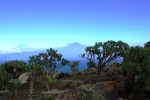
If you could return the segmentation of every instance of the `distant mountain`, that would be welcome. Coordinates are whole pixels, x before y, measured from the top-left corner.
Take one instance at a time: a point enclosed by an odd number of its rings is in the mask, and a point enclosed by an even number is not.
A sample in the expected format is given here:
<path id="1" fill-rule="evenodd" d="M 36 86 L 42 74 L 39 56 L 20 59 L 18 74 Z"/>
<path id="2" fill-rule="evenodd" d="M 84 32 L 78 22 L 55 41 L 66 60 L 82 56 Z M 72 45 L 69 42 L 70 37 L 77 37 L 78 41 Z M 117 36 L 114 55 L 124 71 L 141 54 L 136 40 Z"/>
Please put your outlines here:
<path id="1" fill-rule="evenodd" d="M 38 51 L 32 51 L 24 52 L 26 51 L 22 52 L 9 53 L 5 54 L 0 54 L 0 62 L 8 61 L 13 60 L 19 60 L 28 61 L 30 56 L 35 55 L 39 53 L 44 51 L 45 50 L 42 50 Z"/>
<path id="2" fill-rule="evenodd" d="M 0 63 L 5 62 L 3 61 L 18 60 L 28 61 L 30 56 L 40 54 L 38 53 L 45 52 L 46 49 L 38 50 L 30 48 L 27 47 L 29 46 L 24 45 L 20 45 L 14 48 L 13 49 L 14 52 L 8 53 L 0 54 Z M 83 59 L 78 56 L 83 53 L 84 53 L 84 51 L 87 46 L 85 45 L 83 45 L 79 43 L 75 42 L 75 43 L 70 44 L 64 47 L 58 48 L 57 47 L 58 53 L 64 54 L 63 55 L 63 57 L 69 60 L 74 60 Z"/>
<path id="3" fill-rule="evenodd" d="M 14 48 L 12 48 L 12 51 L 20 52 L 27 51 L 34 51 L 38 49 L 29 47 L 25 44 L 20 44 L 22 45 L 19 45 Z"/>
<path id="4" fill-rule="evenodd" d="M 77 42 L 74 43 L 70 44 L 67 46 L 60 48 L 57 49 L 59 53 L 63 54 L 64 58 L 69 59 L 75 60 L 76 59 L 83 59 L 78 56 L 82 54 L 85 52 L 85 47 L 86 49 L 87 45 L 83 45 Z"/>

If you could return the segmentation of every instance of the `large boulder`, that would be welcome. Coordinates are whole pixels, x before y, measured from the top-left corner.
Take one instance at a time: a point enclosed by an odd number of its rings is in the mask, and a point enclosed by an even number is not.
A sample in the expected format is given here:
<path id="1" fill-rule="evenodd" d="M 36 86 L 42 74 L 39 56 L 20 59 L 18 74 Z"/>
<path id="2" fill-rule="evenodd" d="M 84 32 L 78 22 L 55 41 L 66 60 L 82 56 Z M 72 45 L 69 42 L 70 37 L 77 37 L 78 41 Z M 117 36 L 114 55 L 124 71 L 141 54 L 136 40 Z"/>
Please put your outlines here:
<path id="1" fill-rule="evenodd" d="M 29 78 L 29 73 L 27 72 L 24 73 L 19 76 L 19 79 L 21 83 L 22 84 L 26 83 Z"/>

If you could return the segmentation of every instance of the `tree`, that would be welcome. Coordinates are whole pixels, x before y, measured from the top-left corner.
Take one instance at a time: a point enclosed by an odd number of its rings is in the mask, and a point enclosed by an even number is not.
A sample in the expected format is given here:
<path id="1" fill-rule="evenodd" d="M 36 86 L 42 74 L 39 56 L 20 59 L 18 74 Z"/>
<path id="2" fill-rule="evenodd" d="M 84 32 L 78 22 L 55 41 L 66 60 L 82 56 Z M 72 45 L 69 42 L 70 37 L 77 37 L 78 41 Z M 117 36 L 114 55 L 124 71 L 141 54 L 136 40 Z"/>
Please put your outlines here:
<path id="1" fill-rule="evenodd" d="M 12 89 L 14 89 L 15 96 L 17 96 L 18 92 L 17 94 L 17 89 L 18 87 L 21 83 L 19 79 L 12 79 L 8 81 L 10 82 L 9 83 Z"/>
<path id="2" fill-rule="evenodd" d="M 1 63 L 1 67 L 7 71 L 10 75 L 12 75 L 13 78 L 17 78 L 23 73 L 27 70 L 27 64 L 23 61 L 13 60 L 15 61 L 9 61 L 2 64 Z"/>
<path id="3" fill-rule="evenodd" d="M 75 73 L 79 72 L 78 71 L 78 69 L 79 61 L 75 61 L 71 63 L 71 70 L 74 75 L 75 78 Z"/>
<path id="4" fill-rule="evenodd" d="M 1 68 L 1 65 L 0 68 L 0 90 L 5 90 L 9 89 L 9 80 L 13 79 L 12 78 L 12 76 L 8 73 L 7 73 L 5 69 Z"/>
<path id="5" fill-rule="evenodd" d="M 41 65 L 36 65 L 30 61 L 33 60 L 35 59 L 30 59 L 30 60 L 28 67 L 28 72 L 30 84 L 29 89 L 29 100 L 31 100 L 33 96 L 33 95 L 34 81 L 37 80 L 41 80 L 42 77 L 41 76 L 43 75 L 44 69 Z"/>
<path id="6" fill-rule="evenodd" d="M 150 47 L 150 41 L 146 43 L 144 45 L 145 49 L 146 48 Z"/>
<path id="7" fill-rule="evenodd" d="M 105 43 L 100 42 L 96 42 L 94 46 L 90 46 L 85 49 L 86 53 L 82 54 L 81 56 L 82 58 L 86 58 L 90 63 L 90 65 L 91 65 L 97 70 L 97 74 L 101 81 L 101 72 L 106 65 L 112 61 L 119 57 L 124 57 L 129 47 L 128 44 L 127 44 L 124 42 L 120 41 L 116 42 L 111 40 L 112 41 L 103 42 Z"/>
<path id="8" fill-rule="evenodd" d="M 63 58 L 62 55 L 62 54 L 57 53 L 57 50 L 53 50 L 52 48 L 48 49 L 47 49 L 45 53 L 40 53 L 37 55 L 29 57 L 30 58 L 29 63 L 33 65 L 38 65 L 43 66 L 46 71 L 47 78 L 49 76 L 49 74 L 52 78 L 54 74 L 61 68 L 67 65 L 68 63 L 69 65 L 69 61 Z"/>
<path id="9" fill-rule="evenodd" d="M 45 79 L 46 86 L 49 92 L 50 89 L 49 88 L 49 78 L 53 78 L 53 77 L 58 70 L 63 67 L 67 65 L 68 63 L 69 65 L 69 61 L 63 58 L 62 55 L 62 54 L 57 53 L 57 50 L 53 50 L 52 48 L 48 49 L 47 49 L 45 53 L 40 53 L 37 55 L 35 55 L 28 58 L 30 58 L 29 61 L 30 65 L 33 66 L 40 66 L 46 71 L 46 75 L 43 76 Z M 31 83 L 33 84 L 32 80 Z M 32 72 L 33 74 L 33 71 Z"/>
<path id="10" fill-rule="evenodd" d="M 137 46 L 135 47 L 131 47 L 129 51 L 127 56 L 124 58 L 123 65 L 123 71 L 127 77 L 129 77 L 132 81 L 134 83 L 136 82 L 135 77 L 136 76 L 138 76 L 137 82 L 139 82 L 141 86 L 148 85 L 150 85 L 150 48 L 144 48 Z"/>
<path id="11" fill-rule="evenodd" d="M 113 63 L 112 67 L 115 67 L 116 69 L 118 80 L 119 78 L 120 70 L 121 64 L 116 62 L 114 63 Z"/>

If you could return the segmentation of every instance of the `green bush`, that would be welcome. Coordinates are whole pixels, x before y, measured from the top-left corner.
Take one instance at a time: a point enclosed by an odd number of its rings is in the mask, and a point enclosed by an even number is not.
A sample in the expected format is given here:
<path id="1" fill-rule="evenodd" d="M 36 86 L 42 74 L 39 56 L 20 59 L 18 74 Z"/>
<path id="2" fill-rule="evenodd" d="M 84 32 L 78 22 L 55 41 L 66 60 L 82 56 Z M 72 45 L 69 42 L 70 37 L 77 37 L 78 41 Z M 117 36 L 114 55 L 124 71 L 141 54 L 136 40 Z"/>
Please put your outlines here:
<path id="1" fill-rule="evenodd" d="M 141 87 L 145 86 L 150 85 L 150 48 L 144 48 L 137 46 L 135 47 L 131 47 L 131 48 L 128 53 L 128 55 L 124 58 L 123 65 L 123 69 L 124 75 L 125 75 L 130 78 L 133 82 L 134 83 L 136 83 L 135 78 L 135 76 L 139 76 L 137 80 L 137 83 L 139 83 L 138 85 Z M 134 86 L 136 85 L 134 84 L 133 84 Z"/>
<path id="2" fill-rule="evenodd" d="M 21 84 L 20 80 L 16 79 L 12 79 L 8 81 L 11 89 L 13 89 L 17 87 Z"/>
<path id="3" fill-rule="evenodd" d="M 83 82 L 78 80 L 74 81 L 75 80 L 62 80 L 61 83 L 60 87 L 61 85 L 61 89 L 72 88 L 76 88 L 84 84 L 83 83 Z"/>
<path id="4" fill-rule="evenodd" d="M 13 79 L 12 78 L 11 75 L 4 70 L 5 69 L 0 68 L 0 90 L 5 90 L 9 89 L 9 80 Z"/>
<path id="5" fill-rule="evenodd" d="M 69 78 L 71 75 L 68 73 L 61 72 L 61 74 L 60 72 L 56 78 L 59 79 Z"/>
<path id="6" fill-rule="evenodd" d="M 78 93 L 79 91 L 78 95 L 78 99 L 81 100 L 105 100 L 105 98 L 94 90 L 93 88 L 94 88 L 92 85 L 88 84 L 83 86 L 82 86 L 78 88 Z"/>
<path id="7" fill-rule="evenodd" d="M 49 84 L 53 84 L 57 83 L 57 79 L 52 77 L 48 77 L 47 80 Z"/>
<path id="8" fill-rule="evenodd" d="M 53 90 L 45 92 L 42 93 L 40 97 L 36 98 L 36 100 L 56 100 L 56 98 L 60 97 L 58 96 L 64 94 L 64 91 L 56 90 L 58 89 L 53 89 Z"/>
<path id="9" fill-rule="evenodd" d="M 16 79 L 17 78 L 23 73 L 26 72 L 26 71 L 28 68 L 27 64 L 23 61 L 13 60 L 15 61 L 9 61 L 2 64 L 1 63 L 1 67 L 5 69 L 12 77 Z"/>

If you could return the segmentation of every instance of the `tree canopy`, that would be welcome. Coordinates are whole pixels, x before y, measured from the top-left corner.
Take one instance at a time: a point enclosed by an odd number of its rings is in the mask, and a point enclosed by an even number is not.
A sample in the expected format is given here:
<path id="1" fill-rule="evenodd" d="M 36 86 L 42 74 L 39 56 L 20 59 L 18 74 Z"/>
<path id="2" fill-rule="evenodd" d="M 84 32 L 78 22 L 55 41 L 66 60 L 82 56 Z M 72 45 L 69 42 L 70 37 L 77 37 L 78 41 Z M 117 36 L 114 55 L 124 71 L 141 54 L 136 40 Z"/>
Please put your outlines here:
<path id="1" fill-rule="evenodd" d="M 145 49 L 146 48 L 150 47 L 150 41 L 146 43 L 144 45 Z"/>
<path id="2" fill-rule="evenodd" d="M 31 56 L 29 62 L 31 65 L 38 65 L 43 66 L 47 73 L 47 75 L 53 76 L 58 70 L 68 64 L 69 62 L 68 60 L 64 59 L 62 54 L 57 53 L 57 50 L 55 50 L 51 48 L 49 49 L 47 49 L 45 53 L 40 53 L 37 55 Z"/>
<path id="3" fill-rule="evenodd" d="M 138 76 L 138 83 L 139 81 L 142 86 L 142 84 L 145 85 L 150 85 L 150 48 L 144 48 L 137 46 L 135 47 L 131 47 L 129 51 L 127 56 L 124 58 L 123 65 L 123 70 L 126 76 L 128 76 L 131 80 L 135 81 L 134 77 L 137 76 Z"/>
<path id="4" fill-rule="evenodd" d="M 86 58 L 90 63 L 90 65 L 91 65 L 97 70 L 97 74 L 100 76 L 101 76 L 101 72 L 102 70 L 106 65 L 107 64 L 112 61 L 119 57 L 123 57 L 125 56 L 127 51 L 129 47 L 127 43 L 120 41 L 114 41 L 110 40 L 112 41 L 102 42 L 96 42 L 94 46 L 90 46 L 85 49 L 86 53 L 82 54 L 81 56 L 82 58 Z"/>
<path id="5" fill-rule="evenodd" d="M 17 78 L 23 73 L 27 70 L 27 65 L 24 61 L 20 61 L 16 60 L 14 61 L 9 61 L 2 64 L 1 63 L 1 67 L 9 73 L 13 78 Z"/>

